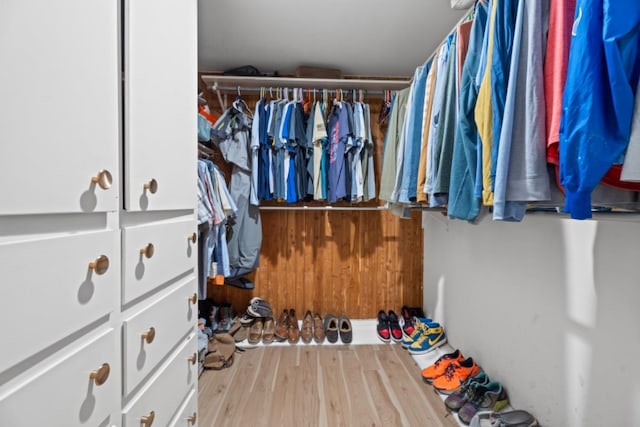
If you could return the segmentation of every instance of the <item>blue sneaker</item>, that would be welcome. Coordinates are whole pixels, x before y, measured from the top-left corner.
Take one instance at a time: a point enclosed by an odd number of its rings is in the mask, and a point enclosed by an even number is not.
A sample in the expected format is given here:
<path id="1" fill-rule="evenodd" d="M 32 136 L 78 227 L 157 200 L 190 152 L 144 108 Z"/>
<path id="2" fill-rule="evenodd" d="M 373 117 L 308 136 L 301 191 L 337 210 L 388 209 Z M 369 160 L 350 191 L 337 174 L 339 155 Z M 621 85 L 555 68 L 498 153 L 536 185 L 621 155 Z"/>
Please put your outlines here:
<path id="1" fill-rule="evenodd" d="M 415 323 L 413 332 L 408 336 L 402 339 L 401 343 L 402 347 L 407 348 L 422 335 L 423 332 L 427 329 L 426 324 L 432 323 L 432 319 L 428 318 L 414 318 Z"/>
<path id="2" fill-rule="evenodd" d="M 427 353 L 444 344 L 447 340 L 443 327 L 437 323 L 427 323 L 426 328 L 422 333 L 412 344 L 408 346 L 408 351 L 412 354 L 418 355 Z"/>

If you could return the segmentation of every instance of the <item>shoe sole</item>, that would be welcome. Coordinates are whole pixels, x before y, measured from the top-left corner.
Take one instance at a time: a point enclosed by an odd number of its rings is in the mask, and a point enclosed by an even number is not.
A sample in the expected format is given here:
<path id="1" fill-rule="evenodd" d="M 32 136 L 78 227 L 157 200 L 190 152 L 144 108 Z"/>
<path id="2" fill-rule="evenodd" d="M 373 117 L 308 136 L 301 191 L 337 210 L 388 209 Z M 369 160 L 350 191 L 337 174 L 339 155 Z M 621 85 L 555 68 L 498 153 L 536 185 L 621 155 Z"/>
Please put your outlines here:
<path id="1" fill-rule="evenodd" d="M 432 346 L 429 348 L 425 350 L 416 350 L 409 348 L 408 349 L 409 353 L 416 355 L 419 355 L 428 353 L 439 347 L 447 342 L 447 341 L 446 337 L 444 339 L 436 343 Z"/>
<path id="2" fill-rule="evenodd" d="M 382 342 L 389 343 L 391 340 L 391 338 L 386 338 L 386 339 L 381 336 L 377 334 L 377 336 Z"/>

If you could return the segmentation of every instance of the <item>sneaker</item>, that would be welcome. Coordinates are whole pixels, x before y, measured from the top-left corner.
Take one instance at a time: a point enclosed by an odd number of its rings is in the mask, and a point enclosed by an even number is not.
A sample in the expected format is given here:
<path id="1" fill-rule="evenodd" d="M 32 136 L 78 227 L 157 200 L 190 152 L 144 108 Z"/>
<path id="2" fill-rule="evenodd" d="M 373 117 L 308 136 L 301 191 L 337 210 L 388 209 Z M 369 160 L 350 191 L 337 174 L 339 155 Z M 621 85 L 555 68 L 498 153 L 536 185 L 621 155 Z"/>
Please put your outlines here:
<path id="1" fill-rule="evenodd" d="M 432 320 L 428 318 L 414 318 L 415 328 L 411 335 L 403 339 L 401 342 L 402 347 L 407 348 L 422 335 L 423 332 L 427 329 L 426 326 L 428 323 L 432 323 Z"/>
<path id="2" fill-rule="evenodd" d="M 257 297 L 253 297 L 247 309 L 247 313 L 252 316 L 264 318 L 273 316 L 272 308 L 268 302 Z"/>
<path id="3" fill-rule="evenodd" d="M 437 323 L 426 323 L 426 329 L 422 333 L 412 344 L 408 346 L 408 351 L 412 354 L 424 354 L 432 351 L 436 348 L 446 343 L 447 339 L 442 326 Z"/>
<path id="4" fill-rule="evenodd" d="M 390 334 L 391 338 L 394 342 L 398 342 L 402 341 L 403 335 L 402 329 L 401 329 L 398 316 L 393 310 L 390 310 L 388 314 Z"/>
<path id="5" fill-rule="evenodd" d="M 448 364 L 443 375 L 440 376 L 433 381 L 434 388 L 439 392 L 443 394 L 450 394 L 460 388 L 460 387 L 468 377 L 477 375 L 482 370 L 471 357 L 459 362 L 453 362 Z"/>
<path id="6" fill-rule="evenodd" d="M 412 317 L 421 318 L 422 318 L 426 317 L 424 312 L 422 308 L 420 307 L 412 307 L 408 309 Z"/>
<path id="7" fill-rule="evenodd" d="M 467 401 L 473 397 L 473 392 L 471 386 L 473 384 L 486 385 L 490 382 L 488 375 L 483 371 L 474 376 L 470 377 L 462 384 L 460 388 L 448 396 L 446 398 L 444 402 L 448 409 L 455 412 L 461 409 Z"/>
<path id="8" fill-rule="evenodd" d="M 470 398 L 458 412 L 458 417 L 463 423 L 468 425 L 473 417 L 480 411 L 492 411 L 496 412 L 507 406 L 508 402 L 508 398 L 505 390 L 499 382 L 492 381 L 485 385 L 475 384 L 470 387 Z"/>
<path id="9" fill-rule="evenodd" d="M 386 343 L 390 342 L 391 338 L 390 330 L 389 325 L 389 319 L 387 315 L 384 310 L 380 310 L 377 317 L 377 335 L 380 340 Z"/>
<path id="10" fill-rule="evenodd" d="M 402 332 L 404 338 L 410 337 L 413 333 L 415 329 L 415 316 L 411 315 L 410 310 L 408 306 L 403 306 L 400 312 L 401 316 L 400 320 L 402 327 Z"/>
<path id="11" fill-rule="evenodd" d="M 284 309 L 279 318 L 276 324 L 274 337 L 277 341 L 281 342 L 287 339 L 288 335 L 289 321 L 289 313 L 287 309 Z"/>
<path id="12" fill-rule="evenodd" d="M 522 410 L 515 410 L 501 413 L 485 412 L 478 412 L 472 419 L 470 425 L 473 427 L 480 427 L 481 425 L 485 425 L 482 420 L 488 421 L 492 427 L 538 427 L 539 423 L 533 415 L 526 411 Z"/>
<path id="13" fill-rule="evenodd" d="M 459 350 L 455 350 L 454 352 L 446 354 L 442 356 L 433 364 L 423 369 L 421 373 L 424 382 L 430 383 L 439 376 L 443 375 L 449 363 L 456 362 L 461 362 L 464 360 L 464 356 L 462 354 Z"/>

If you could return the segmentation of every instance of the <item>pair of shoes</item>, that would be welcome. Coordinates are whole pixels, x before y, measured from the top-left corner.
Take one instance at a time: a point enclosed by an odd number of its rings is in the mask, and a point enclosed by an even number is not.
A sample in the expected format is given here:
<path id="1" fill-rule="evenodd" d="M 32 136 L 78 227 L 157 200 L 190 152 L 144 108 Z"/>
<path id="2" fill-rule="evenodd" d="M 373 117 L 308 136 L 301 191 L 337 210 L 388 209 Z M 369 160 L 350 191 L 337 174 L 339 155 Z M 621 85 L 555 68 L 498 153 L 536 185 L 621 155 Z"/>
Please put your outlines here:
<path id="1" fill-rule="evenodd" d="M 425 322 L 421 322 L 421 326 L 420 330 L 416 335 L 412 342 L 408 345 L 407 349 L 412 355 L 425 354 L 430 352 L 447 342 L 447 338 L 443 328 L 438 322 L 428 322 L 426 318 Z M 413 334 L 410 338 L 414 338 Z"/>
<path id="2" fill-rule="evenodd" d="M 275 337 L 275 326 L 273 318 L 269 317 L 265 319 L 258 318 L 254 321 L 248 329 L 248 340 L 249 344 L 257 344 L 261 341 L 265 344 L 269 344 L 273 342 Z"/>
<path id="3" fill-rule="evenodd" d="M 446 364 L 443 374 L 434 379 L 432 383 L 434 388 L 440 393 L 448 395 L 459 389 L 464 382 L 470 377 L 474 376 L 480 373 L 481 369 L 474 360 L 474 359 L 470 357 L 463 360 L 453 360 Z"/>
<path id="4" fill-rule="evenodd" d="M 456 412 L 460 410 L 464 405 L 473 395 L 473 393 L 471 389 L 473 384 L 482 385 L 487 385 L 490 381 L 488 376 L 483 370 L 481 372 L 466 379 L 460 387 L 459 389 L 447 396 L 444 402 L 446 407 L 450 410 Z"/>
<path id="5" fill-rule="evenodd" d="M 463 423 L 468 425 L 476 414 L 481 411 L 499 411 L 508 405 L 508 398 L 506 392 L 501 384 L 495 381 L 484 384 L 472 383 L 467 391 L 468 398 L 466 403 L 458 410 L 458 417 Z"/>
<path id="6" fill-rule="evenodd" d="M 280 342 L 286 340 L 291 344 L 296 344 L 300 338 L 300 331 L 296 314 L 295 309 L 284 309 L 276 323 L 274 335 L 276 340 Z"/>
<path id="7" fill-rule="evenodd" d="M 326 339 L 331 343 L 336 343 L 339 337 L 342 342 L 346 344 L 351 343 L 353 338 L 352 326 L 348 317 L 344 314 L 338 317 L 332 314 L 326 314 L 324 321 L 324 330 L 326 335 Z"/>
<path id="8" fill-rule="evenodd" d="M 461 362 L 465 359 L 460 350 L 455 350 L 454 352 L 446 354 L 442 356 L 431 365 L 426 367 L 421 371 L 422 377 L 424 382 L 428 383 L 432 383 L 434 379 L 438 378 L 444 374 L 447 367 L 450 363 L 457 362 Z"/>
<path id="9" fill-rule="evenodd" d="M 480 427 L 483 425 L 482 420 L 487 420 L 490 424 L 491 427 L 539 427 L 539 423 L 533 415 L 526 411 L 522 410 L 515 410 L 501 413 L 487 412 L 480 412 L 473 417 L 470 423 L 470 427 Z"/>
<path id="10" fill-rule="evenodd" d="M 323 342 L 325 338 L 325 334 L 323 320 L 319 313 L 312 314 L 308 309 L 302 321 L 302 326 L 300 334 L 303 342 L 308 344 L 313 340 L 319 344 Z"/>
<path id="11" fill-rule="evenodd" d="M 380 310 L 377 317 L 377 337 L 384 342 L 389 342 L 392 340 L 395 342 L 399 342 L 403 339 L 403 334 L 398 317 L 393 310 L 389 310 L 388 315 L 384 310 Z"/>
<path id="12" fill-rule="evenodd" d="M 401 309 L 401 317 L 400 321 L 401 323 L 403 336 L 406 338 L 412 335 L 415 329 L 415 320 L 418 318 L 425 318 L 424 311 L 419 307 L 409 307 L 405 305 Z"/>

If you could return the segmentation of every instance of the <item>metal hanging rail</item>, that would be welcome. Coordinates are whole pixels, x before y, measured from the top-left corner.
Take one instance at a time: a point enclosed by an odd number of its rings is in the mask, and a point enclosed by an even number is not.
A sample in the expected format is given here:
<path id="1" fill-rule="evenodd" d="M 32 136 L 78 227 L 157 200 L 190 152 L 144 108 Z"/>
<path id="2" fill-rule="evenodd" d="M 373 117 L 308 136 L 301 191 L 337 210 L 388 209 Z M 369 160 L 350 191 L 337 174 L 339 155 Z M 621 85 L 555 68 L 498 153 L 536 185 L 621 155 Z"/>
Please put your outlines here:
<path id="1" fill-rule="evenodd" d="M 355 89 L 370 90 L 398 90 L 403 89 L 409 86 L 411 80 L 405 79 L 386 80 L 382 79 L 371 80 L 367 79 L 326 79 L 306 78 L 284 77 L 264 77 L 242 76 L 210 75 L 204 74 L 200 76 L 208 87 L 214 90 L 225 88 L 267 88 L 271 87 L 276 88 L 282 88 L 286 87 L 291 88 L 318 89 L 342 89 L 351 90 Z"/>

